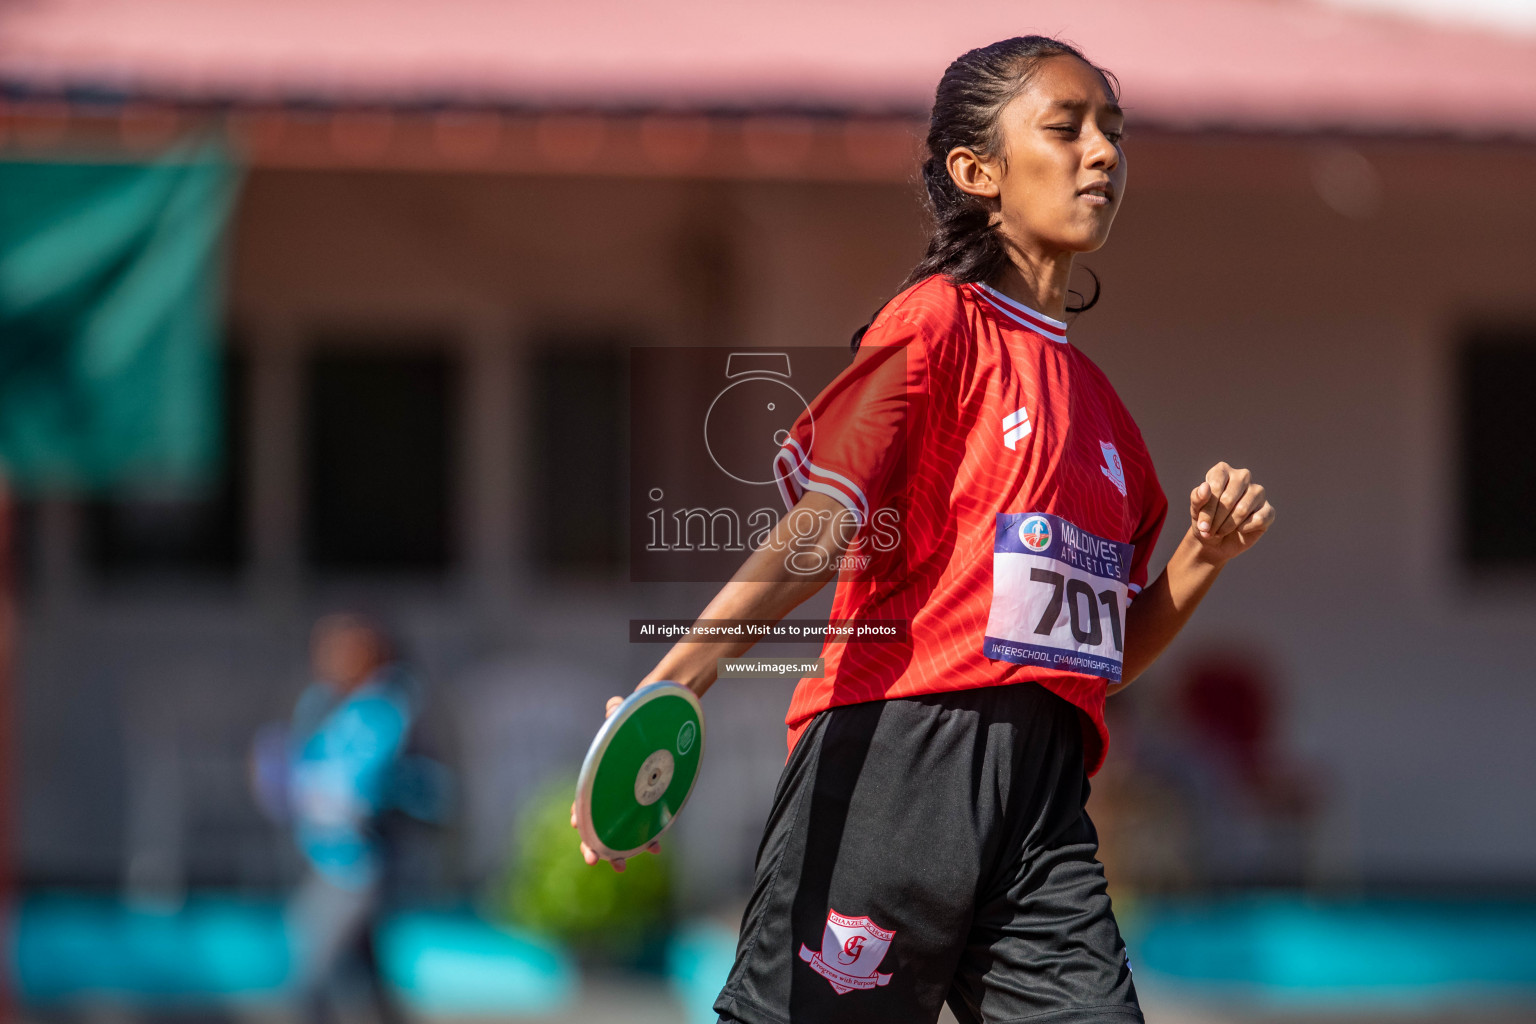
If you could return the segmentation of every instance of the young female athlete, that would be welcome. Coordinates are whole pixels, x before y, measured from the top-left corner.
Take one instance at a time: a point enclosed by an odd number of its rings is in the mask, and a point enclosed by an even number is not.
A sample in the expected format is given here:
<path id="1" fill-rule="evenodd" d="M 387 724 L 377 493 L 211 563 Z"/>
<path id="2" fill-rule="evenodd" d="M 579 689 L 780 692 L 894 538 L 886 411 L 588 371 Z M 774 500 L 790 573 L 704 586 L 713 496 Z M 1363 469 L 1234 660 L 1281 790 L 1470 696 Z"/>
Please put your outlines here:
<path id="1" fill-rule="evenodd" d="M 827 643 L 825 677 L 801 680 L 788 711 L 791 749 L 766 828 L 733 971 L 715 1007 L 722 1020 L 760 1024 L 934 1021 L 946 999 L 960 1021 L 1059 1023 L 1142 1019 L 1084 803 L 1105 750 L 1104 699 L 1142 673 L 1178 633 L 1228 560 L 1252 546 L 1274 521 L 1274 510 L 1248 471 L 1217 462 L 1189 495 L 1190 526 L 1162 574 L 1143 590 L 1167 506 L 1139 431 L 1101 371 L 1067 341 L 1068 283 L 1075 255 L 1103 246 L 1126 190 L 1121 116 L 1113 79 L 1064 42 L 1028 35 L 967 52 L 945 71 L 933 107 L 924 177 L 937 223 L 922 262 L 864 333 L 854 360 L 792 429 L 775 464 L 791 513 L 702 613 L 704 619 L 779 619 L 837 574 L 833 620 L 904 622 L 896 643 Z M 674 646 L 645 681 L 673 679 L 702 693 L 714 682 L 716 658 L 741 655 L 750 643 L 696 642 Z M 865 553 L 836 574 L 839 555 Z"/>

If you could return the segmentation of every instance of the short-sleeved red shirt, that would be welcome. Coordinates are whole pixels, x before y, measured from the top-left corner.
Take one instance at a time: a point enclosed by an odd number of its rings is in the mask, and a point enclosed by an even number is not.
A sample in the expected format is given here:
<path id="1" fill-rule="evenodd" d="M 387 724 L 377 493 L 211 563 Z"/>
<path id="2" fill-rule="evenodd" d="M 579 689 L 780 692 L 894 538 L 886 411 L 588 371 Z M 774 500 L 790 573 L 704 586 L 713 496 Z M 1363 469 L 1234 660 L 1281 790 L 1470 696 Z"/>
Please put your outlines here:
<path id="1" fill-rule="evenodd" d="M 791 746 L 815 713 L 843 704 L 1036 680 L 1084 713 L 1088 771 L 1100 767 L 1109 742 L 1102 712 L 1109 680 L 1118 679 L 1125 607 L 1146 582 L 1149 558 L 1168 508 L 1139 429 L 1102 372 L 1066 339 L 1066 326 L 982 285 L 958 285 L 935 275 L 894 298 L 870 326 L 852 363 L 800 416 L 774 462 L 782 497 L 791 506 L 809 489 L 829 494 L 856 513 L 861 531 L 835 586 L 833 620 L 899 620 L 909 623 L 909 639 L 894 643 L 828 641 L 824 646 L 825 676 L 800 680 L 787 714 Z"/>

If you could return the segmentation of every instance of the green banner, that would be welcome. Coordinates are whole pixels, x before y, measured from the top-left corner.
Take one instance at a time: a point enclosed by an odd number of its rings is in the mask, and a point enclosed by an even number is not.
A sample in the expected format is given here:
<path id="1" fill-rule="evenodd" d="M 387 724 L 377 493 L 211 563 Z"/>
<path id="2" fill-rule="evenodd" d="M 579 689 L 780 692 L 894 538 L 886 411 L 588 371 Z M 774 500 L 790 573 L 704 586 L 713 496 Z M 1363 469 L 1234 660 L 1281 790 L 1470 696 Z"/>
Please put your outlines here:
<path id="1" fill-rule="evenodd" d="M 23 492 L 50 488 L 99 489 L 122 484 L 192 486 L 215 469 L 219 442 L 219 385 L 225 234 L 238 183 L 238 173 L 217 149 L 185 150 L 152 163 L 0 161 L 0 471 Z"/>

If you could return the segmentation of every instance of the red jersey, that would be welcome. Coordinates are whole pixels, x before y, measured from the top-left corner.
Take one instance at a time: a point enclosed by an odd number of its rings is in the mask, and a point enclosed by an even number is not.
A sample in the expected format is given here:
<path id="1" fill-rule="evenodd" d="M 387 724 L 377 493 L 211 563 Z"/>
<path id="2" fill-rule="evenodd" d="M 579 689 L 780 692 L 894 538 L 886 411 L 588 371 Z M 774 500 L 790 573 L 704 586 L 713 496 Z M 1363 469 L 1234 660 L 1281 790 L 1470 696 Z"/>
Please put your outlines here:
<path id="1" fill-rule="evenodd" d="M 962 285 L 935 275 L 892 299 L 871 325 L 853 362 L 801 414 L 774 463 L 785 504 L 792 505 L 810 488 L 831 495 L 854 512 L 862 528 L 837 582 L 831 615 L 834 620 L 900 620 L 909 624 L 909 636 L 896 643 L 828 641 L 824 646 L 825 677 L 801 679 L 787 712 L 791 746 L 814 714 L 837 705 L 1028 681 L 1037 682 L 1082 710 L 1089 772 L 1101 766 L 1108 742 L 1103 713 L 1108 681 L 1120 679 L 1126 607 L 1146 582 L 1149 558 L 1168 508 L 1139 429 L 1102 372 L 1067 341 L 1065 326 L 983 285 Z"/>

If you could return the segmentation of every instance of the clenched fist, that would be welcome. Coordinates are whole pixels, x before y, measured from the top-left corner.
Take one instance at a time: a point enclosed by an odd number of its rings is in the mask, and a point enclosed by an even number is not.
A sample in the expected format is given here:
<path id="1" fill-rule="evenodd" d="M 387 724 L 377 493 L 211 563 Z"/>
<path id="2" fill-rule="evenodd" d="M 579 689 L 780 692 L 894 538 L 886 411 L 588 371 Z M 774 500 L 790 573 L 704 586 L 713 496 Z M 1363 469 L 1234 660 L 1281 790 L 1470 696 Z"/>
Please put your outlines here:
<path id="1" fill-rule="evenodd" d="M 1265 533 L 1275 520 L 1275 509 L 1268 500 L 1264 486 L 1253 482 L 1251 471 L 1219 462 L 1208 471 L 1204 480 L 1190 494 L 1191 535 L 1200 543 L 1204 557 L 1215 562 L 1223 562 L 1248 549 Z"/>

